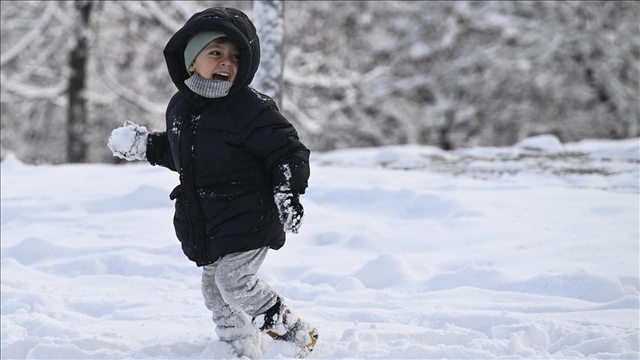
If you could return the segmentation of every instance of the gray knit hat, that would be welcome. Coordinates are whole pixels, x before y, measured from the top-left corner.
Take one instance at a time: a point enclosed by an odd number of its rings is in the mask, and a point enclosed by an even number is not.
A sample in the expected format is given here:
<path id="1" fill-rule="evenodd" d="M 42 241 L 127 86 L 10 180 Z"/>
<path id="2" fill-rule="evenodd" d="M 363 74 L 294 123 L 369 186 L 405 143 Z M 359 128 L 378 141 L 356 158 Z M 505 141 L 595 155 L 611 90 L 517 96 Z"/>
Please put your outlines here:
<path id="1" fill-rule="evenodd" d="M 189 40 L 185 49 L 184 53 L 184 57 L 185 65 L 188 72 L 189 68 L 192 64 L 197 56 L 204 47 L 212 41 L 218 38 L 227 36 L 224 33 L 216 31 L 208 31 L 206 32 L 200 32 L 192 36 Z"/>

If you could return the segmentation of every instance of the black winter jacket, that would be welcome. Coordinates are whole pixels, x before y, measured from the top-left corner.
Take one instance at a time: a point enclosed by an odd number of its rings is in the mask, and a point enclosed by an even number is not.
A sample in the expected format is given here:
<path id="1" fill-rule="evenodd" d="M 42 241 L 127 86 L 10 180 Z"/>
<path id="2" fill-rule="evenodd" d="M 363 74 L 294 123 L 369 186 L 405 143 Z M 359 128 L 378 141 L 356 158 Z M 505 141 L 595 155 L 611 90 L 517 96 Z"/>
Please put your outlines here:
<path id="1" fill-rule="evenodd" d="M 248 86 L 253 78 L 260 60 L 260 45 L 254 26 L 243 12 L 231 8 L 212 8 L 193 15 L 186 23 L 167 43 L 164 53 L 170 75 L 178 90 L 169 103 L 166 113 L 166 132 L 151 132 L 147 145 L 147 159 L 153 165 L 161 165 L 179 173 L 180 183 L 169 196 L 175 200 L 174 226 L 185 255 L 199 266 L 211 264 L 226 254 L 256 249 L 267 246 L 277 250 L 284 245 L 285 236 L 273 195 L 275 187 L 286 184 L 295 192 L 304 194 L 309 176 L 309 151 L 300 141 L 294 128 L 279 112 L 273 100 Z M 240 50 L 239 70 L 228 96 L 216 99 L 205 98 L 193 92 L 183 83 L 189 76 L 184 63 L 183 53 L 189 38 L 197 32 L 211 30 L 223 31 Z M 290 177 L 285 175 L 284 168 L 290 169 Z"/>

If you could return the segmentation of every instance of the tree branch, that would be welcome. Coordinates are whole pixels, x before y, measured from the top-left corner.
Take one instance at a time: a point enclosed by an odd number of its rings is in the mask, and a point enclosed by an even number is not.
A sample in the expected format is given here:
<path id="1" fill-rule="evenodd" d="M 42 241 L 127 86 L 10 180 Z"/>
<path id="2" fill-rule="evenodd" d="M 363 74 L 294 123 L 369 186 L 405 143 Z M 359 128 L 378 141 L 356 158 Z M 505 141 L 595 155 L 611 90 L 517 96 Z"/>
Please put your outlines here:
<path id="1" fill-rule="evenodd" d="M 54 8 L 57 3 L 53 1 L 47 3 L 47 7 L 43 12 L 42 18 L 35 20 L 35 26 L 12 47 L 3 54 L 0 55 L 0 66 L 3 66 L 7 63 L 12 60 L 18 55 L 24 52 L 27 47 L 33 43 L 34 43 L 37 38 L 41 37 L 43 30 L 48 24 L 52 16 Z"/>
<path id="2" fill-rule="evenodd" d="M 306 132 L 316 134 L 321 130 L 321 126 L 317 123 L 296 105 L 295 101 L 294 101 L 285 95 L 283 98 L 283 106 L 284 111 L 290 112 Z"/>
<path id="3" fill-rule="evenodd" d="M 166 11 L 158 7 L 157 3 L 154 1 L 145 1 L 141 3 L 143 3 L 150 12 L 153 17 L 169 31 L 173 33 L 182 27 L 182 24 L 175 21 L 169 16 L 166 13 Z"/>
<path id="4" fill-rule="evenodd" d="M 114 94 L 118 97 L 142 110 L 155 115 L 163 114 L 167 105 L 151 102 L 134 91 L 123 86 L 108 73 L 105 67 L 102 54 L 100 53 L 103 49 L 101 45 L 100 30 L 98 26 L 94 31 L 99 35 L 96 38 L 96 52 L 98 53 L 96 57 L 96 65 L 98 69 L 97 74 L 102 83 Z M 130 4 L 127 2 L 122 2 L 121 5 Z"/>
<path id="5" fill-rule="evenodd" d="M 107 88 L 117 95 L 117 96 L 133 105 L 138 107 L 147 112 L 154 114 L 163 114 L 166 108 L 165 104 L 151 102 L 134 91 L 127 88 L 119 84 L 118 81 L 114 80 L 112 76 L 107 73 L 102 61 L 98 56 L 99 60 L 97 62 L 99 65 L 100 71 L 98 71 L 98 75 Z"/>
<path id="6" fill-rule="evenodd" d="M 0 72 L 0 81 L 2 85 L 3 94 L 5 90 L 28 99 L 53 99 L 63 94 L 67 89 L 67 82 L 60 82 L 58 85 L 44 88 L 42 87 L 33 87 L 20 82 L 15 82 L 8 79 L 4 73 Z"/>

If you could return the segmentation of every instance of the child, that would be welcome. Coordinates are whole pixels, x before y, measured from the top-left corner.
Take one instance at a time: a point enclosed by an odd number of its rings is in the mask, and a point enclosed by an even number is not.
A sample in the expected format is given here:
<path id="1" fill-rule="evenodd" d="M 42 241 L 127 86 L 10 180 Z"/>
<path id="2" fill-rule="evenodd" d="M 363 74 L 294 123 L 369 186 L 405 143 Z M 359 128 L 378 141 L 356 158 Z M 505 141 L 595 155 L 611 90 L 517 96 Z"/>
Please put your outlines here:
<path id="1" fill-rule="evenodd" d="M 180 184 L 169 195 L 175 202 L 174 228 L 186 256 L 203 268 L 202 289 L 206 306 L 212 311 L 218 337 L 231 345 L 238 356 L 262 357 L 259 332 L 296 345 L 304 357 L 315 347 L 318 331 L 294 314 L 284 303 L 284 299 L 256 275 L 269 249 L 279 249 L 285 244 L 285 231 L 297 234 L 303 215 L 303 208 L 299 201 L 299 194 L 304 194 L 309 176 L 309 151 L 300 141 L 294 128 L 279 112 L 274 100 L 249 87 L 260 62 L 260 46 L 255 27 L 242 11 L 231 8 L 210 8 L 194 15 L 171 38 L 163 51 L 170 75 L 178 90 L 169 103 L 166 113 L 166 131 L 151 131 L 130 122 L 112 132 L 108 145 L 114 155 L 129 160 L 147 160 L 153 165 L 163 166 L 179 173 Z"/>

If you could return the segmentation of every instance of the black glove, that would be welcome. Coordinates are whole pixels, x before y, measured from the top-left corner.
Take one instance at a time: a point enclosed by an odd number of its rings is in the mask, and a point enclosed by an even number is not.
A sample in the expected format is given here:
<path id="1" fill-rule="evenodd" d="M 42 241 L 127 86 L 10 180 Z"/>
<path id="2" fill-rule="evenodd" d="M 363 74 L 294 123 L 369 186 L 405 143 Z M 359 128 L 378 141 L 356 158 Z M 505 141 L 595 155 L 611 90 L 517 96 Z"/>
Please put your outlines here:
<path id="1" fill-rule="evenodd" d="M 299 194 L 294 192 L 287 191 L 274 193 L 274 199 L 279 211 L 280 220 L 284 227 L 285 232 L 297 233 L 301 225 L 304 214 L 304 210 L 299 201 Z"/>

